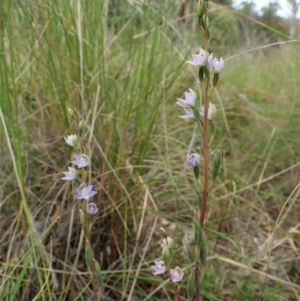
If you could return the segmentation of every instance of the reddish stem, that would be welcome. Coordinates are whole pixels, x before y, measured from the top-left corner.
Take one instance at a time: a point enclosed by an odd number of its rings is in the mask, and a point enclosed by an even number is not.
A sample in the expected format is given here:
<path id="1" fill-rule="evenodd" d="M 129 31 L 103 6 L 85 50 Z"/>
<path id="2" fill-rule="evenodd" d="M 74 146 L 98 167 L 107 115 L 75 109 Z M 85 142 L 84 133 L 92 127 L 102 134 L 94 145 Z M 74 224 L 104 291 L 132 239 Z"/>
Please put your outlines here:
<path id="1" fill-rule="evenodd" d="M 206 79 L 205 93 L 204 96 L 204 110 L 203 131 L 202 139 L 203 149 L 203 156 L 204 166 L 203 170 L 204 174 L 204 179 L 202 195 L 202 200 L 201 204 L 199 220 L 201 228 L 203 228 L 205 214 L 208 197 L 209 179 L 209 149 L 207 135 L 208 137 L 208 109 L 209 105 L 208 101 L 209 97 L 208 93 L 209 87 L 210 78 L 208 76 Z"/>

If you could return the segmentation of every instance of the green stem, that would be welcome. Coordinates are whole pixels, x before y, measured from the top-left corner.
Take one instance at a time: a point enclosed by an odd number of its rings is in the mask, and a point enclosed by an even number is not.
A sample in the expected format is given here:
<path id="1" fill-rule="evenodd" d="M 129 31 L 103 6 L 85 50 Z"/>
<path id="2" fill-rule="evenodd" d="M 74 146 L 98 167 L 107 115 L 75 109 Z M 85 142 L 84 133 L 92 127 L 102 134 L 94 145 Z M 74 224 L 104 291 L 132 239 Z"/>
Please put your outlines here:
<path id="1" fill-rule="evenodd" d="M 97 287 L 96 282 L 95 264 L 95 260 L 93 257 L 92 262 L 92 283 L 93 291 L 94 301 L 98 301 Z"/>

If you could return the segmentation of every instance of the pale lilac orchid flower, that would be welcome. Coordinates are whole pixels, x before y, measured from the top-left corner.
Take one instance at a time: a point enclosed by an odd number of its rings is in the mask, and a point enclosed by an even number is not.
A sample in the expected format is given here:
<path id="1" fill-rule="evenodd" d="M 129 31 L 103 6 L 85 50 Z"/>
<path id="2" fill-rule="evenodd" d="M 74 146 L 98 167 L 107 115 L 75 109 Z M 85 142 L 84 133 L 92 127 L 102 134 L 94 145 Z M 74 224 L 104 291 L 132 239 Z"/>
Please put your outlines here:
<path id="1" fill-rule="evenodd" d="M 88 166 L 90 163 L 90 158 L 84 154 L 80 154 L 82 155 L 75 155 L 75 160 L 71 162 L 79 168 L 82 168 Z"/>
<path id="2" fill-rule="evenodd" d="M 184 275 L 184 273 L 180 267 L 176 266 L 175 269 L 170 269 L 170 277 L 172 282 L 175 283 L 181 281 Z"/>
<path id="3" fill-rule="evenodd" d="M 201 48 L 199 52 L 199 54 L 193 55 L 193 60 L 186 61 L 188 62 L 186 63 L 196 66 L 206 66 L 208 58 L 208 52 L 205 50 Z"/>
<path id="4" fill-rule="evenodd" d="M 155 260 L 154 263 L 156 265 L 152 266 L 151 267 L 152 271 L 153 270 L 154 275 L 159 275 L 165 273 L 166 269 L 166 267 L 163 261 L 161 260 Z"/>
<path id="5" fill-rule="evenodd" d="M 92 190 L 93 189 L 93 185 L 88 185 L 88 186 L 84 183 L 82 183 L 76 190 L 77 195 L 76 198 L 80 200 L 82 199 L 89 200 L 90 197 L 94 196 L 97 192 Z"/>
<path id="6" fill-rule="evenodd" d="M 87 205 L 87 213 L 90 215 L 95 215 L 97 213 L 98 209 L 97 205 L 95 203 L 91 202 L 90 201 Z"/>
<path id="7" fill-rule="evenodd" d="M 188 154 L 187 159 L 187 164 L 193 167 L 199 166 L 200 164 L 201 159 L 200 155 L 196 153 L 191 153 L 193 154 Z"/>
<path id="8" fill-rule="evenodd" d="M 197 96 L 196 92 L 189 88 L 190 92 L 185 92 L 185 99 L 183 99 L 177 98 L 177 100 L 176 104 L 181 107 L 184 108 L 191 108 L 195 107 L 195 100 Z"/>
<path id="9" fill-rule="evenodd" d="M 62 178 L 62 180 L 69 181 L 74 180 L 76 177 L 76 169 L 72 168 L 73 167 L 68 167 L 68 171 L 67 172 L 63 172 L 65 175 L 66 176 Z"/>

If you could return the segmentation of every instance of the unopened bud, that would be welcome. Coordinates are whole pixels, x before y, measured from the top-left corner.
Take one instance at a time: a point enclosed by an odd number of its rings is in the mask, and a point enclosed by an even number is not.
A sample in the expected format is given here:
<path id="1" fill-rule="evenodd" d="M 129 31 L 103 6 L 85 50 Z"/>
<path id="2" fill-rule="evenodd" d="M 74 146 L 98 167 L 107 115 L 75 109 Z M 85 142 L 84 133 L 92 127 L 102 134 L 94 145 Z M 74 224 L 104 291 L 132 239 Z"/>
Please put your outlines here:
<path id="1" fill-rule="evenodd" d="M 98 287 L 101 287 L 102 283 L 102 272 L 99 264 L 94 258 L 93 261 L 95 265 L 95 270 L 96 276 Z"/>
<path id="2" fill-rule="evenodd" d="M 199 79 L 202 83 L 204 79 L 204 69 L 206 68 L 201 66 L 199 69 L 199 75 L 198 73 L 199 77 Z"/>
<path id="3" fill-rule="evenodd" d="M 82 119 L 79 123 L 79 130 L 81 134 L 82 132 L 85 127 L 85 121 L 83 120 Z"/>
<path id="4" fill-rule="evenodd" d="M 80 221 L 83 227 L 84 224 L 85 226 L 85 217 L 83 212 L 82 209 L 79 209 L 79 213 Z"/>
<path id="5" fill-rule="evenodd" d="M 209 25 L 209 19 L 207 14 L 206 13 L 203 17 L 203 22 L 205 30 L 206 29 L 208 29 Z"/>
<path id="6" fill-rule="evenodd" d="M 174 248 L 174 242 L 172 238 L 171 237 L 167 237 L 167 244 L 170 250 L 173 250 Z"/>
<path id="7" fill-rule="evenodd" d="M 205 266 L 206 262 L 206 259 L 207 253 L 205 240 L 203 239 L 201 244 L 200 251 L 200 259 L 202 266 Z"/>
<path id="8" fill-rule="evenodd" d="M 191 110 L 193 110 L 193 112 L 195 120 L 200 121 L 201 121 L 201 117 L 199 112 L 199 108 L 197 107 L 195 107 Z"/>
<path id="9" fill-rule="evenodd" d="M 220 167 L 222 160 L 222 154 L 221 150 L 217 150 L 214 155 L 213 165 L 216 167 Z"/>
<path id="10" fill-rule="evenodd" d="M 69 107 L 67 107 L 68 114 L 73 118 L 75 117 L 75 114 L 73 109 Z"/>
<path id="11" fill-rule="evenodd" d="M 219 78 L 219 74 L 214 74 L 213 81 L 213 86 L 216 86 L 218 82 Z"/>
<path id="12" fill-rule="evenodd" d="M 199 247 L 200 247 L 202 239 L 202 230 L 198 221 L 196 220 L 195 219 L 194 226 L 194 234 L 195 244 Z"/>
<path id="13" fill-rule="evenodd" d="M 213 163 L 212 174 L 212 178 L 214 181 L 217 177 L 220 170 L 222 158 L 222 152 L 219 150 L 217 150 L 214 155 Z"/>
<path id="14" fill-rule="evenodd" d="M 206 78 L 209 78 L 210 76 L 210 71 L 206 65 L 203 69 L 203 72 Z"/>
<path id="15" fill-rule="evenodd" d="M 169 262 L 170 258 L 170 251 L 168 247 L 166 246 L 164 246 L 162 252 L 162 257 L 164 262 L 167 263 Z"/>
<path id="16" fill-rule="evenodd" d="M 203 0 L 199 0 L 197 6 L 197 13 L 198 17 L 202 17 L 204 13 L 204 2 Z"/>
<path id="17" fill-rule="evenodd" d="M 167 238 L 167 235 L 165 230 L 162 226 L 159 230 L 160 230 L 161 235 L 165 238 Z"/>
<path id="18" fill-rule="evenodd" d="M 189 300 L 193 300 L 196 290 L 195 283 L 195 269 L 193 269 L 188 280 L 187 285 L 187 292 L 188 298 Z"/>

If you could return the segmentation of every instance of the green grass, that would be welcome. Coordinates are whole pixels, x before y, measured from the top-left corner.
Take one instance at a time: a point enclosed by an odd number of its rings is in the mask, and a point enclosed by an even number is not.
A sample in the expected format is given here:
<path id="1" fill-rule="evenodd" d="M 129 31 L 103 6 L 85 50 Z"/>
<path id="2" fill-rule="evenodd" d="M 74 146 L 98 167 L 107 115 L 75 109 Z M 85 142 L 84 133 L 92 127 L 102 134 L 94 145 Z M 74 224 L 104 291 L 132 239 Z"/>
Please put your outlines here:
<path id="1" fill-rule="evenodd" d="M 70 161 L 71 154 L 62 137 L 76 133 L 78 122 L 83 119 L 86 125 L 82 136 L 85 152 L 92 156 L 92 181 L 98 193 L 95 199 L 99 209 L 92 232 L 92 248 L 103 269 L 103 300 L 173 300 L 173 288 L 169 283 L 152 275 L 149 268 L 153 260 L 160 256 L 160 242 L 159 227 L 164 226 L 175 241 L 177 264 L 186 267 L 186 281 L 191 270 L 192 244 L 189 238 L 193 235 L 192 222 L 197 201 L 191 170 L 184 166 L 188 148 L 199 151 L 200 141 L 197 135 L 191 144 L 195 124 L 178 119 L 181 112 L 175 105 L 176 97 L 181 97 L 189 87 L 199 91 L 195 81 L 197 71 L 184 63 L 202 44 L 192 15 L 183 24 L 178 17 L 178 7 L 172 2 L 149 2 L 91 1 L 7 1 L 3 1 L 0 16 L 0 104 L 1 112 L 0 218 L 0 300 L 91 300 L 92 288 L 84 257 L 84 244 L 78 212 L 79 206 L 71 186 L 60 180 Z M 288 43 L 242 54 L 246 49 L 237 44 L 225 48 L 226 41 L 238 43 L 232 32 L 220 34 L 223 18 L 212 19 L 212 35 L 217 32 L 212 47 L 215 54 L 224 58 L 226 63 L 217 91 L 210 100 L 218 107 L 217 134 L 211 149 L 223 149 L 224 159 L 221 175 L 211 193 L 207 212 L 206 233 L 208 244 L 208 260 L 203 285 L 204 300 L 299 300 L 299 211 L 298 190 L 288 199 L 299 182 L 299 45 Z M 236 16 L 213 5 L 215 15 L 222 12 L 238 36 Z M 74 120 L 67 114 L 67 107 L 72 107 L 78 116 Z M 181 300 L 186 300 L 184 280 Z"/>

